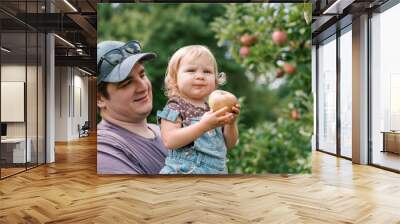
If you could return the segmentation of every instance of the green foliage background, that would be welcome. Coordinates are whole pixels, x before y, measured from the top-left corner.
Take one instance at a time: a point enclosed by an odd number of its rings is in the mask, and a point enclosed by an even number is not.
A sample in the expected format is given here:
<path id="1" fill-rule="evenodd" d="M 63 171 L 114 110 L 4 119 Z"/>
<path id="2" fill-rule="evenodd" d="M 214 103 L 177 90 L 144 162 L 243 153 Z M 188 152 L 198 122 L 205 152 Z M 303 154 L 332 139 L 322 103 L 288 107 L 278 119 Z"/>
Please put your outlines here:
<path id="1" fill-rule="evenodd" d="M 311 51 L 309 47 L 311 38 L 311 29 L 304 19 L 304 12 L 312 13 L 309 4 L 199 4 L 103 4 L 98 4 L 98 42 L 109 40 L 127 41 L 132 39 L 140 41 L 145 51 L 152 51 L 158 54 L 157 60 L 147 62 L 146 69 L 153 86 L 153 111 L 148 121 L 155 122 L 155 113 L 165 105 L 167 99 L 164 95 L 164 79 L 168 61 L 174 52 L 182 46 L 194 44 L 206 45 L 214 54 L 218 62 L 219 70 L 227 74 L 227 84 L 219 88 L 232 92 L 241 99 L 242 107 L 239 123 L 240 140 L 238 145 L 229 152 L 228 173 L 307 173 L 311 171 L 310 155 L 311 151 L 312 114 L 311 81 Z M 250 49 L 250 55 L 245 58 L 239 56 L 240 38 L 245 32 L 257 36 L 257 41 Z M 290 40 L 295 42 L 291 45 L 276 46 L 271 40 L 271 34 L 275 29 L 286 30 Z M 296 74 L 287 75 L 279 80 L 275 78 L 275 69 L 281 66 L 282 61 L 289 62 L 297 66 Z M 299 111 L 301 118 L 297 120 L 290 119 L 290 112 L 295 109 Z"/>

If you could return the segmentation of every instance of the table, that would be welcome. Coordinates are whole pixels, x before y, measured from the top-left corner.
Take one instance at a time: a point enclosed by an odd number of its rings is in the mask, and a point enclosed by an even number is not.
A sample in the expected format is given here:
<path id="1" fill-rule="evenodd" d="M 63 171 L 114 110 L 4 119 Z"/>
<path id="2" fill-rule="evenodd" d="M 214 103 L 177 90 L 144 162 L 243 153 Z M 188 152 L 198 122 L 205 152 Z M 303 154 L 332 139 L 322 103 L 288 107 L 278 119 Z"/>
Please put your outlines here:
<path id="1" fill-rule="evenodd" d="M 32 142 L 30 138 L 28 138 L 25 142 L 25 138 L 8 138 L 4 139 L 1 139 L 1 155 L 2 159 L 5 159 L 6 163 L 22 163 L 31 162 L 31 148 Z M 27 143 L 26 154 L 25 151 L 25 145 L 26 141 Z"/>
<path id="2" fill-rule="evenodd" d="M 384 131 L 380 132 L 383 133 L 383 151 L 381 152 L 390 152 L 398 154 L 400 154 L 400 131 Z"/>

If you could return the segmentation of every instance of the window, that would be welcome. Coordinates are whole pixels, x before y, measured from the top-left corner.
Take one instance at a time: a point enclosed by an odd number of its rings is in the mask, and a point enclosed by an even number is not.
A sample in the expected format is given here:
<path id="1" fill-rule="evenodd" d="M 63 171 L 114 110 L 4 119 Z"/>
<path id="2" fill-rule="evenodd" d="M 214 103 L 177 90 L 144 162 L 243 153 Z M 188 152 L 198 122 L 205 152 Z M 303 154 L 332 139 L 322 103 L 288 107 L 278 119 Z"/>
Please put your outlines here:
<path id="1" fill-rule="evenodd" d="M 0 109 L 2 116 L 1 121 L 2 127 L 7 127 L 3 134 L 0 146 L 0 179 L 36 166 L 45 162 L 45 70 L 44 68 L 46 55 L 45 50 L 45 35 L 34 28 L 15 18 L 10 14 L 0 12 L 1 27 L 0 32 L 1 58 L 0 56 L 0 81 L 1 99 Z M 22 16 L 26 13 L 37 13 L 44 9 L 39 6 L 44 5 L 44 1 L 27 2 L 25 1 L 16 2 L 10 1 L 0 5 L 3 6 L 9 6 Z"/>
<path id="2" fill-rule="evenodd" d="M 340 154 L 345 157 L 352 158 L 352 37 L 351 26 L 349 26 L 343 30 L 340 39 Z"/>
<path id="3" fill-rule="evenodd" d="M 398 65 L 398 52 L 400 52 L 400 46 L 398 42 L 400 38 L 400 33 L 396 28 L 400 19 L 400 6 L 399 4 L 379 14 L 374 14 L 371 20 L 371 97 L 370 101 L 371 107 L 371 119 L 372 161 L 373 164 L 397 170 L 400 170 L 400 105 L 399 101 L 400 89 L 400 68 Z"/>
<path id="4" fill-rule="evenodd" d="M 324 151 L 332 153 L 336 153 L 336 39 L 335 35 L 319 46 L 318 51 L 318 149 Z"/>

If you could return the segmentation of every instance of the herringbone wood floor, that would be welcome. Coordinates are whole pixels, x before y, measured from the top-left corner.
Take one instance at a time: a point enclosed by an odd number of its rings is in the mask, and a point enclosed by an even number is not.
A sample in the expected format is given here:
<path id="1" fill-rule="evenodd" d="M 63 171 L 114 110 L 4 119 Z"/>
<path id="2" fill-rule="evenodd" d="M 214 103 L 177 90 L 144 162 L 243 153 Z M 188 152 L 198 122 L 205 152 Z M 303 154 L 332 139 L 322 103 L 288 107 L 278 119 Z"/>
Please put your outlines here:
<path id="1" fill-rule="evenodd" d="M 94 136 L 66 144 L 56 144 L 56 163 L 39 167 L 24 173 L 0 181 L 0 223 L 175 223 L 326 223 L 400 223 L 400 175 L 368 166 L 351 165 L 351 162 L 318 152 L 313 153 L 313 175 L 290 175 L 288 177 L 277 175 L 220 177 L 164 177 L 100 176 L 96 175 L 96 144 Z"/>

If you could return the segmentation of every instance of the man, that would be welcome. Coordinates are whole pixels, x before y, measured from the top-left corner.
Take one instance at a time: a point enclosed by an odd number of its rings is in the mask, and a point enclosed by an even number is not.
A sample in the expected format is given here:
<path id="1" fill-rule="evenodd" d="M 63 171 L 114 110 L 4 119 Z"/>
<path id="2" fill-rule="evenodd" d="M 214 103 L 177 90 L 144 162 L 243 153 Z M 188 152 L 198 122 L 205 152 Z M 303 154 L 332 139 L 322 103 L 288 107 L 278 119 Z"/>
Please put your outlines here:
<path id="1" fill-rule="evenodd" d="M 102 120 L 97 127 L 97 170 L 99 174 L 158 174 L 163 166 L 167 152 L 163 144 L 158 126 L 147 123 L 147 118 L 151 112 L 152 108 L 152 88 L 144 68 L 143 62 L 154 59 L 157 56 L 153 53 L 141 53 L 140 43 L 136 41 L 131 41 L 127 43 L 116 41 L 105 41 L 97 44 L 97 61 L 98 71 L 97 84 L 98 90 L 97 105 L 99 109 Z"/>

